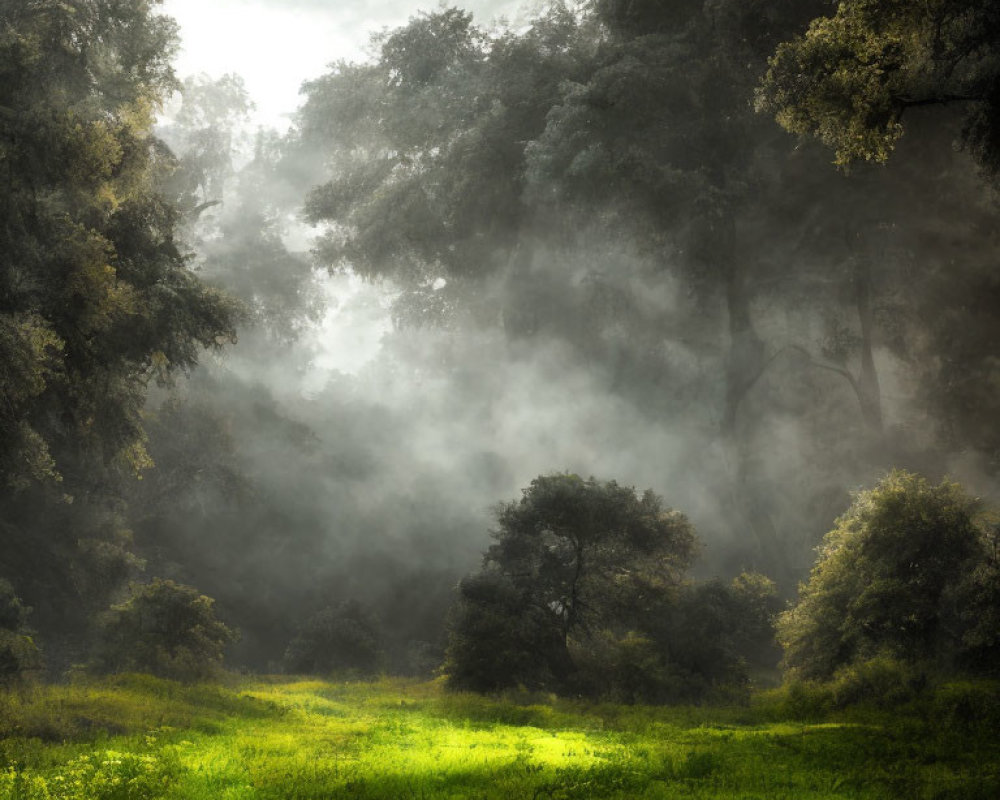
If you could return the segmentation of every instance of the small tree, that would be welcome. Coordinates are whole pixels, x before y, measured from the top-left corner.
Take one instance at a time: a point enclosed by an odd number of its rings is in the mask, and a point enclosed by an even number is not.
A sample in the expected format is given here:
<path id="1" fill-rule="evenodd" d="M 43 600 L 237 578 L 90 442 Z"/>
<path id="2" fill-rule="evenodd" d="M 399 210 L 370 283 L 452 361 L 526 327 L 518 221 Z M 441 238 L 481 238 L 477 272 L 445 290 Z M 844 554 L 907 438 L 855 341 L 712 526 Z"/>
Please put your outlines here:
<path id="1" fill-rule="evenodd" d="M 19 681 L 27 674 L 42 667 L 40 654 L 26 627 L 26 622 L 30 609 L 25 607 L 9 582 L 0 578 L 0 687 L 10 685 Z"/>
<path id="2" fill-rule="evenodd" d="M 329 607 L 310 617 L 289 644 L 284 657 L 286 667 L 290 672 L 307 673 L 338 673 L 371 674 L 377 671 L 382 659 L 381 637 L 377 621 L 356 601 L 346 601 L 335 608 Z"/>
<path id="3" fill-rule="evenodd" d="M 103 621 L 96 665 L 100 671 L 113 673 L 131 671 L 144 672 L 176 680 L 191 681 L 213 677 L 222 666 L 224 648 L 238 639 L 238 635 L 216 618 L 213 606 L 215 601 L 193 588 L 158 578 L 146 585 L 133 585 L 131 598 L 112 608 Z"/>
<path id="4" fill-rule="evenodd" d="M 778 625 L 779 639 L 785 650 L 785 664 L 793 674 L 810 679 L 828 679 L 840 667 L 884 654 L 906 662 L 952 664 L 962 649 L 961 614 L 954 608 L 964 586 L 971 592 L 977 584 L 968 582 L 983 557 L 983 535 L 972 519 L 977 503 L 955 483 L 944 482 L 933 487 L 922 477 L 903 471 L 893 471 L 872 490 L 858 493 L 851 507 L 825 536 L 809 580 L 801 586 L 798 604 L 781 615 Z M 992 582 L 984 575 L 984 596 Z"/>
<path id="5" fill-rule="evenodd" d="M 497 526 L 481 572 L 463 581 L 452 625 L 446 665 L 450 686 L 488 691 L 521 684 L 529 688 L 575 689 L 579 658 L 572 653 L 605 630 L 621 636 L 634 628 L 643 629 L 662 609 L 663 603 L 676 594 L 695 549 L 694 529 L 682 514 L 663 507 L 662 500 L 650 490 L 639 496 L 632 488 L 566 474 L 537 477 L 518 500 L 497 507 Z"/>

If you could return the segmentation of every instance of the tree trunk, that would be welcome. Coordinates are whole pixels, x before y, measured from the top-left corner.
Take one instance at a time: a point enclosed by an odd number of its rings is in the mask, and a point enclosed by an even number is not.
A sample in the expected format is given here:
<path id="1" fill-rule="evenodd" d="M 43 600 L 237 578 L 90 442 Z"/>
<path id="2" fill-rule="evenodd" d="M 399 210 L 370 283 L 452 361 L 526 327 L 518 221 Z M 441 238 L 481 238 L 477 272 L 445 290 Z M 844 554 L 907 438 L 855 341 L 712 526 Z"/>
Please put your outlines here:
<path id="1" fill-rule="evenodd" d="M 857 388 L 862 417 L 866 428 L 871 432 L 881 434 L 883 430 L 883 421 L 880 386 L 873 356 L 874 317 L 871 300 L 871 265 L 866 257 L 855 258 L 854 276 L 856 309 L 858 314 L 861 332 L 861 366 L 857 384 Z"/>
<path id="2" fill-rule="evenodd" d="M 736 261 L 734 224 L 730 218 L 722 227 L 720 245 L 720 263 L 724 271 L 729 338 L 729 351 L 726 362 L 726 383 L 722 425 L 723 439 L 730 440 L 734 435 L 740 406 L 765 369 L 766 364 L 764 346 L 753 327 L 750 306 L 744 273 Z"/>
<path id="3" fill-rule="evenodd" d="M 782 558 L 778 542 L 779 536 L 771 517 L 749 478 L 753 456 L 741 444 L 738 432 L 740 410 L 751 391 L 767 368 L 765 346 L 753 326 L 750 295 L 748 291 L 745 272 L 737 258 L 735 220 L 729 216 L 712 229 L 714 256 L 723 276 L 728 324 L 729 348 L 725 365 L 725 394 L 720 431 L 722 450 L 729 479 L 730 503 L 734 530 L 749 529 L 753 533 L 760 556 L 767 563 L 777 564 Z"/>

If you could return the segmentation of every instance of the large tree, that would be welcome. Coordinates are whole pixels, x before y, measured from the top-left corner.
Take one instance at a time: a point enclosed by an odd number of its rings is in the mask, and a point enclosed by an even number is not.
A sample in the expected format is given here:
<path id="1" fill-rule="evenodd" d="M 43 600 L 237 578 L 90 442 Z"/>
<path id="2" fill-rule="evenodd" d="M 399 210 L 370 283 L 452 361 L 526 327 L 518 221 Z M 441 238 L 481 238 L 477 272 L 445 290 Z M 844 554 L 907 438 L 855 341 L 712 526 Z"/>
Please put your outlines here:
<path id="1" fill-rule="evenodd" d="M 475 297 L 466 290 L 503 271 L 517 255 L 523 233 L 537 225 L 522 197 L 526 185 L 524 148 L 540 134 L 561 82 L 578 76 L 583 60 L 578 22 L 569 10 L 557 3 L 522 33 L 506 32 L 491 38 L 473 23 L 471 15 L 454 8 L 414 17 L 408 25 L 381 37 L 377 59 L 371 64 L 338 64 L 329 74 L 305 85 L 306 101 L 300 115 L 301 140 L 324 154 L 333 178 L 313 191 L 305 207 L 310 220 L 327 226 L 317 254 L 333 268 L 347 267 L 368 278 L 388 278 L 408 291 L 401 311 L 410 322 L 440 316 L 458 297 L 467 303 Z"/>
<path id="2" fill-rule="evenodd" d="M 58 618 L 72 626 L 75 611 L 105 602 L 107 590 L 128 572 L 128 534 L 117 519 L 119 481 L 133 478 L 150 466 L 141 414 L 149 383 L 193 367 L 203 347 L 215 348 L 234 339 L 235 305 L 196 277 L 175 237 L 179 214 L 158 190 L 174 162 L 152 135 L 153 115 L 176 85 L 169 62 L 176 47 L 176 24 L 157 14 L 153 0 L 40 0 L 0 3 L 0 160 L 4 177 L 0 189 L 0 411 L 0 501 L 5 567 L 20 593 L 37 609 L 39 626 Z"/>

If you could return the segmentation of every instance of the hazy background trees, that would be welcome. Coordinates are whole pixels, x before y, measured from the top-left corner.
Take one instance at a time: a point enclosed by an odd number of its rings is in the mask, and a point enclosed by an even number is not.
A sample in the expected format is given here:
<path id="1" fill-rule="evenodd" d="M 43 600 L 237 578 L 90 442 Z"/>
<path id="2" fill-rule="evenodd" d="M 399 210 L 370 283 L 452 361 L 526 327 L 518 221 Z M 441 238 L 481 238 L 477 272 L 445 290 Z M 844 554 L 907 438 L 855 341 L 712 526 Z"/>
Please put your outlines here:
<path id="1" fill-rule="evenodd" d="M 1 4 L 4 32 L 0 42 L 0 152 L 4 174 L 0 269 L 0 514 L 3 537 L 3 574 L 35 612 L 36 625 L 52 636 L 79 637 L 138 563 L 132 554 L 122 500 L 123 488 L 152 466 L 142 416 L 149 385 L 193 368 L 202 350 L 233 341 L 238 305 L 197 278 L 175 239 L 180 213 L 160 192 L 161 181 L 174 165 L 152 134 L 154 113 L 176 84 L 169 62 L 176 46 L 174 25 L 144 0 L 115 3 L 82 1 Z"/>
<path id="2" fill-rule="evenodd" d="M 766 635 L 740 638 L 790 597 L 814 559 L 813 549 L 851 500 L 894 466 L 926 473 L 934 484 L 947 472 L 994 501 L 1000 463 L 996 206 L 990 182 L 993 13 L 968 4 L 930 3 L 893 17 L 882 3 L 613 2 L 538 7 L 526 25 L 489 24 L 455 7 L 415 14 L 408 24 L 376 35 L 367 59 L 306 77 L 301 110 L 288 133 L 246 130 L 253 100 L 237 75 L 175 79 L 169 67 L 174 27 L 140 0 L 0 5 L 9 32 L 0 40 L 0 154 L 8 171 L 0 274 L 0 573 L 22 600 L 56 670 L 81 653 L 86 622 L 118 601 L 129 579 L 167 578 L 216 598 L 219 616 L 244 632 L 232 652 L 239 663 L 278 668 L 293 639 L 304 653 L 358 625 L 368 668 L 426 673 L 444 658 L 445 620 L 461 575 L 470 575 L 488 543 L 490 507 L 552 470 L 611 476 L 670 498 L 698 530 L 702 551 L 654 623 L 635 627 L 604 617 L 586 637 L 579 672 L 622 676 L 652 669 L 664 687 L 679 674 L 707 676 L 710 685 L 762 670 L 777 656 Z M 548 612 L 519 617 L 525 589 L 490 569 L 461 581 L 459 619 L 500 636 L 550 641 Z M 975 595 L 989 619 L 996 573 L 990 560 L 978 560 Z M 843 136 L 860 131 L 865 152 L 852 152 L 849 173 L 830 164 Z M 863 60 L 871 81 L 829 88 L 842 65 Z M 602 691 L 640 697 L 644 690 L 619 677 Z M 961 634 L 992 648 L 988 627 Z M 227 346 L 191 371 L 202 347 Z M 340 613 L 351 600 L 369 623 Z"/>

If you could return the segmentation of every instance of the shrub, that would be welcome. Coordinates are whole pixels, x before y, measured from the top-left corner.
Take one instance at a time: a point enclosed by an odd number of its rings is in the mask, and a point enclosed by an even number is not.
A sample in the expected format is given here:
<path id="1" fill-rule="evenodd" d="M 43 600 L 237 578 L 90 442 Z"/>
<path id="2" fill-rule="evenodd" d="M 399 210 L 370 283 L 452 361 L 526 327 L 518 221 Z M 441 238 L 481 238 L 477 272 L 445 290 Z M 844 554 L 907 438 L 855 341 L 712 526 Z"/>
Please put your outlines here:
<path id="1" fill-rule="evenodd" d="M 646 636 L 633 631 L 619 637 L 607 630 L 589 637 L 585 642 L 572 642 L 570 650 L 578 670 L 576 681 L 578 689 L 584 694 L 617 703 L 644 703 L 651 704 L 684 701 L 703 696 L 707 690 L 706 681 L 669 661 L 664 647 Z"/>
<path id="2" fill-rule="evenodd" d="M 793 680 L 776 689 L 771 690 L 758 696 L 766 715 L 776 721 L 789 719 L 800 721 L 813 721 L 825 718 L 833 708 L 834 704 L 832 690 L 825 684 Z"/>
<path id="3" fill-rule="evenodd" d="M 951 729 L 972 732 L 980 729 L 985 735 L 993 737 L 1000 728 L 1000 685 L 994 681 L 964 681 L 944 684 L 936 688 L 933 699 L 932 712 L 935 720 Z"/>
<path id="4" fill-rule="evenodd" d="M 560 687 L 552 663 L 559 663 L 565 644 L 548 623 L 548 613 L 531 604 L 508 577 L 495 570 L 486 570 L 461 580 L 458 589 L 459 599 L 451 614 L 449 642 L 444 667 L 449 688 L 485 692 L 520 687 L 543 690 L 554 690 Z"/>
<path id="5" fill-rule="evenodd" d="M 982 532 L 972 520 L 977 504 L 956 484 L 945 482 L 935 487 L 919 476 L 894 470 L 872 490 L 859 493 L 850 508 L 825 537 L 808 582 L 800 587 L 799 603 L 781 615 L 778 624 L 780 640 L 785 649 L 785 666 L 798 678 L 828 680 L 840 667 L 885 655 L 907 663 L 928 662 L 941 666 L 955 663 L 963 647 L 959 615 L 954 612 L 956 593 L 983 558 Z M 988 603 L 994 584 L 985 579 L 979 597 Z M 982 637 L 987 651 L 995 647 L 995 638 Z"/>
<path id="6" fill-rule="evenodd" d="M 99 671 L 112 673 L 136 671 L 183 681 L 192 681 L 215 676 L 221 668 L 225 646 L 237 640 L 237 634 L 216 618 L 212 598 L 199 594 L 196 589 L 167 580 L 155 579 L 149 584 L 132 586 L 132 595 L 127 601 L 112 608 L 102 621 L 100 641 L 95 666 Z"/>
<path id="7" fill-rule="evenodd" d="M 914 700 L 927 687 L 927 676 L 911 665 L 887 656 L 881 656 L 842 667 L 838 670 L 830 684 L 834 706 L 841 708 L 853 705 L 869 705 L 881 708 L 894 708 Z"/>
<path id="8" fill-rule="evenodd" d="M 31 609 L 22 604 L 10 583 L 0 578 L 0 686 L 9 686 L 20 681 L 41 667 L 41 655 L 26 626 L 26 621 Z"/>
<path id="9" fill-rule="evenodd" d="M 285 666 L 290 672 L 317 674 L 328 673 L 367 675 L 377 672 L 382 660 L 381 636 L 377 622 L 357 601 L 347 601 L 335 608 L 329 607 L 319 612 L 307 620 L 289 644 L 284 657 Z"/>

